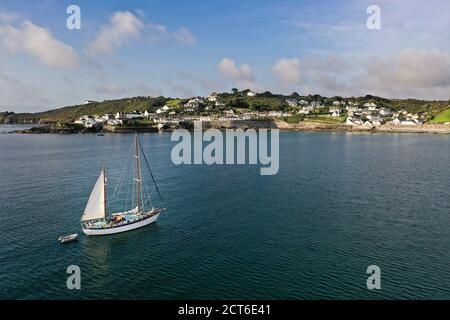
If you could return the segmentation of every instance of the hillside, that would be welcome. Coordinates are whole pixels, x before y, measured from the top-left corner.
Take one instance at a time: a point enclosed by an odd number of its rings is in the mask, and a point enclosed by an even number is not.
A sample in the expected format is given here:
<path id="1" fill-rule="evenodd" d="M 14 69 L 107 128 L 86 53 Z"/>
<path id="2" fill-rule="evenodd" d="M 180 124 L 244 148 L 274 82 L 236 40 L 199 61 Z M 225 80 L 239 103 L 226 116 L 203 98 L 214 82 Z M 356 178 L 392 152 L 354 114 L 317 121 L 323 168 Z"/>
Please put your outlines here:
<path id="1" fill-rule="evenodd" d="M 253 97 L 248 97 L 247 90 L 230 93 L 218 93 L 218 100 L 223 104 L 220 106 L 216 106 L 208 101 L 205 102 L 211 106 L 210 111 L 221 111 L 225 109 L 244 109 L 258 111 L 280 110 L 288 111 L 293 109 L 287 105 L 286 99 L 292 99 L 312 101 L 321 101 L 326 106 L 332 106 L 333 101 L 346 101 L 357 102 L 361 104 L 368 102 L 373 102 L 380 106 L 388 107 L 394 110 L 404 109 L 412 113 L 423 112 L 427 112 L 431 118 L 440 114 L 450 108 L 449 101 L 428 101 L 412 99 L 388 99 L 380 97 L 368 95 L 361 97 L 323 97 L 319 95 L 315 95 L 301 96 L 295 92 L 290 95 L 273 94 L 269 92 L 260 93 Z M 145 111 L 154 112 L 165 104 L 177 108 L 182 109 L 181 105 L 188 99 L 175 99 L 163 97 L 134 97 L 115 100 L 106 100 L 102 102 L 95 102 L 87 104 L 70 106 L 38 113 L 20 113 L 6 112 L 0 113 L 0 123 L 52 122 L 61 122 L 74 120 L 84 115 L 93 115 L 112 114 L 118 112 L 122 112 Z"/>
<path id="2" fill-rule="evenodd" d="M 443 111 L 435 116 L 432 120 L 431 122 L 436 124 L 450 122 L 450 109 L 446 109 L 448 110 Z"/>
<path id="3" fill-rule="evenodd" d="M 127 112 L 151 110 L 155 110 L 159 107 L 163 106 L 169 99 L 162 97 L 153 98 L 149 97 L 134 97 L 115 100 L 106 100 L 102 102 L 95 102 L 87 104 L 70 106 L 65 107 L 38 113 L 21 113 L 17 114 L 9 112 L 0 113 L 0 122 L 9 122 L 13 123 L 18 122 L 47 122 L 70 121 L 74 120 L 84 115 L 107 114 L 113 114 L 117 112 Z"/>

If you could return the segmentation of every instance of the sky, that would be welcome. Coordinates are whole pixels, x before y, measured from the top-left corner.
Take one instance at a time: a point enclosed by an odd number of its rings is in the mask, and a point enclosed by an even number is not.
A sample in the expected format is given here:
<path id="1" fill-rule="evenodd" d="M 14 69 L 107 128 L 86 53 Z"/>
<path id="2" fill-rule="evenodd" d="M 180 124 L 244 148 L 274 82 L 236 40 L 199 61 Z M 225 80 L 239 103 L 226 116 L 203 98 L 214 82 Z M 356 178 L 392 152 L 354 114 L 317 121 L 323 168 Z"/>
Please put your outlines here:
<path id="1" fill-rule="evenodd" d="M 329 96 L 357 96 L 371 94 L 389 98 L 450 99 L 450 0 L 420 0 L 275 1 L 259 0 L 198 1 L 78 0 L 67 1 L 61 0 L 0 0 L 0 109 L 18 112 L 33 112 L 82 103 L 86 100 L 100 100 L 136 96 L 153 96 L 188 97 L 208 94 L 214 91 L 229 91 L 233 88 L 280 93 L 319 94 Z M 66 12 L 70 4 L 80 7 L 80 29 L 68 29 L 66 21 L 72 15 Z M 368 28 L 367 20 L 373 21 L 373 11 L 366 12 L 371 4 L 379 7 L 379 29 Z"/>

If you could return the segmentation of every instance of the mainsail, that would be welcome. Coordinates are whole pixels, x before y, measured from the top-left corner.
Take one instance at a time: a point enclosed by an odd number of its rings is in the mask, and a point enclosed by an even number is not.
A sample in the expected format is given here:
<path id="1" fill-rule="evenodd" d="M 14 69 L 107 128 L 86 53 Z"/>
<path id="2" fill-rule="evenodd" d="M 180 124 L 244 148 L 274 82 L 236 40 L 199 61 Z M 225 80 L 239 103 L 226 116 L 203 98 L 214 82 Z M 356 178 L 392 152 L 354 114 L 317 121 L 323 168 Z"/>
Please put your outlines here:
<path id="1" fill-rule="evenodd" d="M 105 170 L 102 171 L 91 193 L 86 207 L 81 220 L 82 222 L 97 219 L 101 219 L 105 218 L 106 212 L 106 204 L 105 200 L 106 196 L 105 189 Z"/>

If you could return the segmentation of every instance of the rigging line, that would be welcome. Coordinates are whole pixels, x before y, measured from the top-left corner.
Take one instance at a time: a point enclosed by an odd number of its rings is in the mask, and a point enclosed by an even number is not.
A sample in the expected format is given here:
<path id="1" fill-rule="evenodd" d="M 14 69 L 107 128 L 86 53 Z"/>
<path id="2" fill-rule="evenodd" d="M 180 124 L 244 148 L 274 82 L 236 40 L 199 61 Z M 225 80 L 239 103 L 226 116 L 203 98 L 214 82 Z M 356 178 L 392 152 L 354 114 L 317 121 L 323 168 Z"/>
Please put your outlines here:
<path id="1" fill-rule="evenodd" d="M 134 172 L 132 166 L 132 161 L 129 162 L 130 175 L 128 179 L 128 189 L 126 195 L 128 195 L 131 193 L 131 188 L 134 186 L 133 177 Z M 129 208 L 134 204 L 132 202 L 133 198 L 130 198 L 127 196 L 125 198 L 125 207 L 124 211 L 127 211 L 127 208 Z M 129 203 L 131 204 L 127 207 L 127 203 Z M 134 189 L 133 191 L 133 197 L 134 195 Z M 130 201 L 127 201 L 128 200 Z"/>
<path id="2" fill-rule="evenodd" d="M 119 188 L 122 184 L 122 181 L 125 175 L 125 170 L 129 160 L 129 157 L 127 157 L 121 170 L 120 177 L 119 175 L 119 180 L 110 199 L 109 203 L 112 203 L 115 198 L 117 192 Z M 132 146 L 133 145 L 130 145 L 129 150 L 130 151 Z M 129 153 L 130 152 L 126 153 L 129 154 Z"/>
<path id="3" fill-rule="evenodd" d="M 152 179 L 155 185 L 156 190 L 161 201 L 164 203 L 164 201 L 161 195 L 155 179 L 152 172 L 150 167 L 146 156 L 144 152 L 140 141 L 138 139 L 138 143 L 139 145 L 141 150 L 148 169 L 150 173 Z"/>
<path id="4" fill-rule="evenodd" d="M 145 183 L 144 186 L 144 190 L 143 190 L 145 193 L 147 197 L 146 203 L 149 202 L 150 202 L 151 207 L 153 208 L 153 205 L 151 197 L 148 189 Z"/>

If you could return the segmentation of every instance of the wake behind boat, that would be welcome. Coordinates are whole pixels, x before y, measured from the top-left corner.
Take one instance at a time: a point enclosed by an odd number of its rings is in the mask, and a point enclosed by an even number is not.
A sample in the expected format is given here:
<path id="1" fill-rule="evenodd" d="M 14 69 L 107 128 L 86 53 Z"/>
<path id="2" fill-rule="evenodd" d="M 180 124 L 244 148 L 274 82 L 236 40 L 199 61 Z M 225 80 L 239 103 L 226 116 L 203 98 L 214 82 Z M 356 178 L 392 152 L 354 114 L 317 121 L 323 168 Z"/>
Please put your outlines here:
<path id="1" fill-rule="evenodd" d="M 135 148 L 134 157 L 135 158 L 134 165 L 133 191 L 132 198 L 133 205 L 130 210 L 122 212 L 107 214 L 107 193 L 106 189 L 107 185 L 106 170 L 103 169 L 91 193 L 85 210 L 81 218 L 82 230 L 87 235 L 106 235 L 118 233 L 136 229 L 152 223 L 156 221 L 161 213 L 166 208 L 154 208 L 151 201 L 150 194 L 143 183 L 140 163 L 142 154 L 159 196 L 162 201 L 157 185 L 146 157 L 138 138 L 137 134 L 135 134 L 134 143 Z M 148 202 L 150 202 L 150 208 L 146 207 Z M 119 185 L 122 178 L 122 174 L 119 180 Z M 116 195 L 117 186 L 114 193 Z M 147 195 L 147 201 L 144 200 Z"/>

